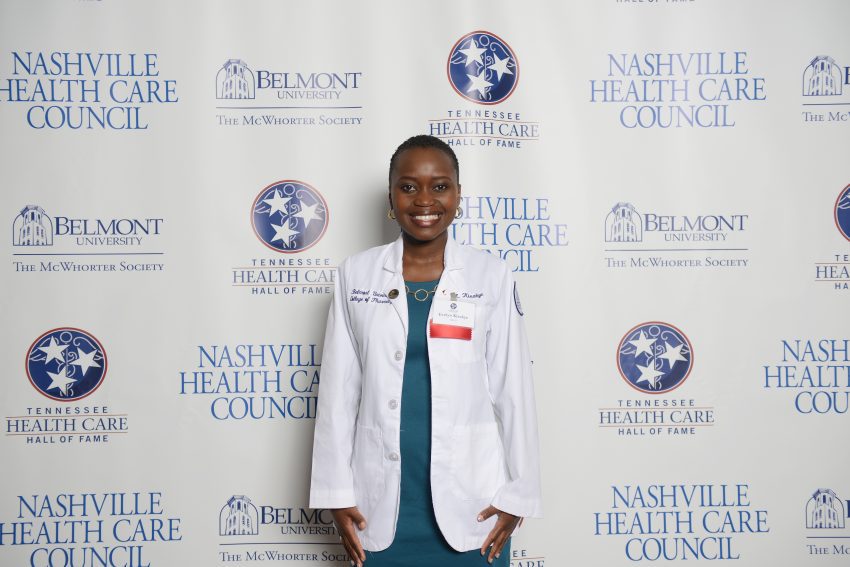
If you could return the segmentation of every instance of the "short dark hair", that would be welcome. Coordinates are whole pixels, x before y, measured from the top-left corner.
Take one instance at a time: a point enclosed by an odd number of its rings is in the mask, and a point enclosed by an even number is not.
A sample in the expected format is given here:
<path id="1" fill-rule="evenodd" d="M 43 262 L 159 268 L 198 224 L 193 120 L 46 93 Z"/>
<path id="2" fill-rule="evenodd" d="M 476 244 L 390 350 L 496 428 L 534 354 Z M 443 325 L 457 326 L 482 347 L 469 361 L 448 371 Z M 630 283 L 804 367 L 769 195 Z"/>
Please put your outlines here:
<path id="1" fill-rule="evenodd" d="M 454 168 L 459 182 L 459 163 L 456 155 L 451 146 L 439 138 L 429 135 L 417 135 L 409 138 L 399 145 L 390 159 L 388 181 L 391 183 L 392 172 L 395 167 L 399 155 L 405 151 L 414 148 L 433 148 L 441 151 L 451 158 Z"/>

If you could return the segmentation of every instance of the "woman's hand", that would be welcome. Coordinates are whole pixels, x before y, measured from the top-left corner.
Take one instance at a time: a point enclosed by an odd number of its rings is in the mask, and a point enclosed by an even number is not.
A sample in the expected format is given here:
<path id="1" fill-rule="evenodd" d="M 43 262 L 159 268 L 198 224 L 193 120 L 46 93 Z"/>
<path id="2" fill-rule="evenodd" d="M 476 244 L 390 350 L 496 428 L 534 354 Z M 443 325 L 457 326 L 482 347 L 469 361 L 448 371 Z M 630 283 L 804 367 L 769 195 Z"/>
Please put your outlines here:
<path id="1" fill-rule="evenodd" d="M 347 508 L 333 509 L 331 511 L 336 527 L 342 541 L 344 547 L 349 556 L 350 560 L 359 567 L 362 567 L 366 557 L 358 536 L 355 530 L 355 526 L 361 531 L 366 528 L 366 521 L 356 506 Z"/>
<path id="2" fill-rule="evenodd" d="M 481 548 L 481 555 L 485 554 L 489 546 L 491 548 L 487 559 L 488 563 L 492 563 L 494 559 L 499 557 L 503 547 L 514 530 L 521 521 L 521 518 L 500 510 L 491 505 L 479 513 L 478 520 L 480 522 L 484 521 L 495 514 L 498 516 L 496 524 L 488 535 Z"/>

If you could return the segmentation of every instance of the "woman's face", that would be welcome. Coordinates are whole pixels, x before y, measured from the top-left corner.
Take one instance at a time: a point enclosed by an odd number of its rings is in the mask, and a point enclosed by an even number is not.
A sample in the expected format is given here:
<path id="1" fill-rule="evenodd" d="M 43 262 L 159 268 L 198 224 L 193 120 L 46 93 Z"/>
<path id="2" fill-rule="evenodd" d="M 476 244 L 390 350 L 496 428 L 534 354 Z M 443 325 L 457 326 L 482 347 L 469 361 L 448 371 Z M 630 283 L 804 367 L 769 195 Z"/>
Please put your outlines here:
<path id="1" fill-rule="evenodd" d="M 393 210 L 401 230 L 416 241 L 425 242 L 431 241 L 444 234 L 453 221 L 460 199 L 460 187 L 451 158 L 441 150 L 434 148 L 411 148 L 398 155 L 390 180 L 390 206 Z"/>

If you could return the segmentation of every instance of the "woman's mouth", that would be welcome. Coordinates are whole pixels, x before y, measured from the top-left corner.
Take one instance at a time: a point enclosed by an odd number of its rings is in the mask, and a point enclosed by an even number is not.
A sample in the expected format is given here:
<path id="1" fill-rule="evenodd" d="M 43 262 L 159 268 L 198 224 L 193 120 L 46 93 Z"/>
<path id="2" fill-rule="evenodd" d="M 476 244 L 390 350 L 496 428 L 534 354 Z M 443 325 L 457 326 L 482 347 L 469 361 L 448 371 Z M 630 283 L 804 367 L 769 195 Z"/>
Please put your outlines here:
<path id="1" fill-rule="evenodd" d="M 425 214 L 411 215 L 410 217 L 415 225 L 423 228 L 432 226 L 438 222 L 442 214 L 432 213 L 430 214 Z"/>

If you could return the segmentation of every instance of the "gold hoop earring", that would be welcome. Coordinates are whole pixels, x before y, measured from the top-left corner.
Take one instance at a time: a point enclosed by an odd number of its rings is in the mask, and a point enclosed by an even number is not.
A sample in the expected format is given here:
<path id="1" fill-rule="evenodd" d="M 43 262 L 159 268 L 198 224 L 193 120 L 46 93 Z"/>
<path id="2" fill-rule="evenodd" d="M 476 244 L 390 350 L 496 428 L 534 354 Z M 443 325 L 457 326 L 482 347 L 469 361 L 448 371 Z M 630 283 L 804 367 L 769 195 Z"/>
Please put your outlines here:
<path id="1" fill-rule="evenodd" d="M 395 214 L 392 208 L 389 208 L 387 212 L 387 218 L 391 220 L 395 220 L 396 218 Z"/>
<path id="2" fill-rule="evenodd" d="M 463 210 L 461 207 L 457 207 L 455 215 L 455 219 L 459 219 L 462 218 L 463 214 Z"/>

